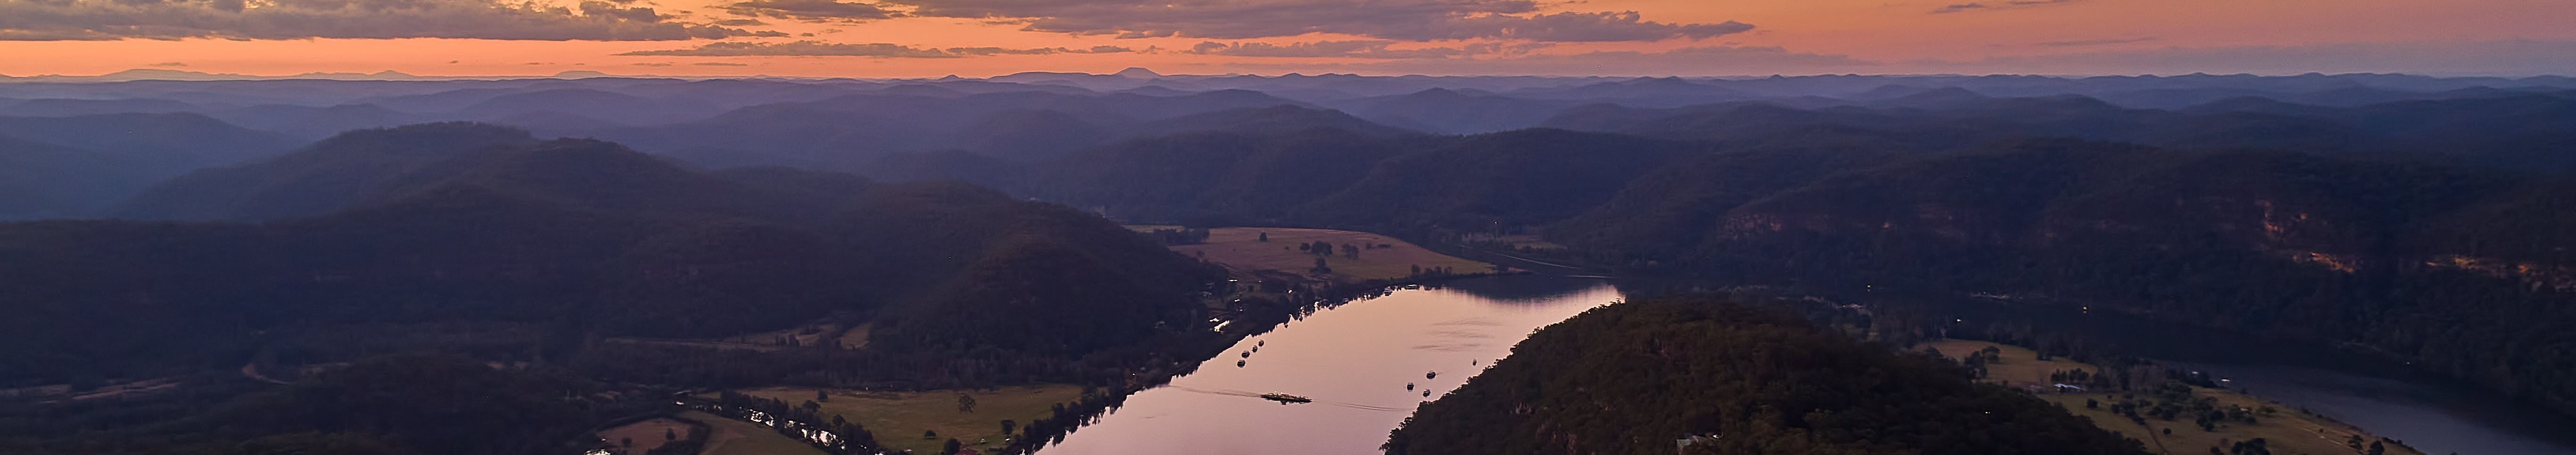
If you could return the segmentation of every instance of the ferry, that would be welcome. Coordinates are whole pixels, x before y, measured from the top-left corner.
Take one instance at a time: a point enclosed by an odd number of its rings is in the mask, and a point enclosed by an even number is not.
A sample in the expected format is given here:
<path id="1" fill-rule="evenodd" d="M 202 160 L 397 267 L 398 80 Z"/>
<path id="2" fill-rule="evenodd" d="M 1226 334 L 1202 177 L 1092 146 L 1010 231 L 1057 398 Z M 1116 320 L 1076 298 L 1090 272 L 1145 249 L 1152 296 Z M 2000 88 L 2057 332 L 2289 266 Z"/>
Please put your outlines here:
<path id="1" fill-rule="evenodd" d="M 1312 403 L 1312 399 L 1300 396 L 1282 393 L 1273 392 L 1260 395 L 1261 398 L 1281 402 L 1282 404 L 1299 403 Z"/>

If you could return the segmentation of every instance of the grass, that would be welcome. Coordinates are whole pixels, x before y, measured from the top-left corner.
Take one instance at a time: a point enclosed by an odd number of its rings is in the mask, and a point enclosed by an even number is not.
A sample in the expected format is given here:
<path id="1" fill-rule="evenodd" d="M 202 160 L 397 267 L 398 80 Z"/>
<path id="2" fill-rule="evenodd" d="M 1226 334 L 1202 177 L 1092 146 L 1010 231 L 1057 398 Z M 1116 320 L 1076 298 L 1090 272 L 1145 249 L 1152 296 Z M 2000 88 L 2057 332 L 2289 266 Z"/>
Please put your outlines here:
<path id="1" fill-rule="evenodd" d="M 2110 411 L 2110 404 L 2121 399 L 2116 393 L 2039 393 L 2038 397 L 2059 405 L 2076 415 L 2088 418 L 2097 426 L 2145 442 L 2149 452 L 2176 455 L 2195 455 L 2207 453 L 2211 447 L 2225 448 L 2226 444 L 2258 438 L 2266 439 L 2271 453 L 2324 455 L 2360 453 L 2344 443 L 2357 434 L 2365 441 L 2379 441 L 2379 436 L 2368 434 L 2364 430 L 2282 404 L 2219 389 L 2195 388 L 2194 395 L 2217 400 L 2219 408 L 2241 407 L 2248 409 L 2274 408 L 2276 412 L 2258 417 L 2259 424 L 2223 423 L 2213 431 L 2204 431 L 2189 420 L 2168 421 L 2149 418 L 2144 426 Z M 2047 387 L 2051 372 L 2078 369 L 2099 373 L 2099 366 L 2062 359 L 2039 361 L 2035 352 L 2023 347 L 1978 341 L 1944 340 L 1925 344 L 1953 359 L 1991 346 L 1998 348 L 2001 362 L 1988 364 L 1988 381 L 2016 387 L 2028 385 Z M 2422 455 L 2418 450 L 2399 444 L 2387 445 L 2387 454 Z M 2100 403 L 2099 408 L 2086 408 L 2087 399 Z"/>
<path id="2" fill-rule="evenodd" d="M 1023 424 L 1052 416 L 1051 405 L 1078 401 L 1082 388 L 1070 385 L 1043 385 L 964 391 L 978 403 L 972 413 L 957 411 L 956 391 L 901 392 L 861 392 L 845 390 L 779 387 L 745 390 L 739 392 L 796 404 L 815 399 L 818 390 L 830 393 L 830 401 L 821 402 L 823 417 L 836 415 L 866 427 L 888 451 L 898 453 L 908 448 L 918 454 L 936 454 L 945 440 L 953 438 L 965 443 L 965 447 L 987 452 L 1003 447 L 1007 436 L 1001 432 L 1000 421 L 1010 419 Z M 926 439 L 921 436 L 924 430 L 935 431 L 939 437 Z"/>
<path id="3" fill-rule="evenodd" d="M 843 349 L 854 350 L 863 348 L 867 345 L 871 331 L 871 324 L 858 324 L 846 330 L 837 340 Z"/>
<path id="4" fill-rule="evenodd" d="M 1254 272 L 1286 273 L 1339 284 L 1357 283 L 1371 280 L 1396 279 L 1412 275 L 1415 266 L 1423 268 L 1448 267 L 1456 273 L 1490 272 L 1490 264 L 1443 255 L 1388 236 L 1363 232 L 1315 229 L 1281 228 L 1214 228 L 1205 243 L 1171 246 L 1173 250 L 1223 265 L 1237 272 L 1238 277 L 1255 277 Z M 1363 248 L 1355 259 L 1337 252 L 1324 256 L 1332 274 L 1309 274 L 1317 255 L 1295 248 L 1302 243 L 1310 243 L 1321 240 L 1337 245 L 1387 245 L 1387 248 Z M 1265 232 L 1269 241 L 1259 240 Z"/>
<path id="5" fill-rule="evenodd" d="M 699 455 L 826 455 L 822 451 L 806 443 L 778 433 L 768 427 L 754 423 L 731 419 L 695 411 L 680 413 L 679 418 L 702 423 L 710 427 L 709 442 Z"/>
<path id="6" fill-rule="evenodd" d="M 612 445 L 617 445 L 631 442 L 632 446 L 620 446 L 623 454 L 644 454 L 667 443 L 666 435 L 678 435 L 685 438 L 691 430 L 692 423 L 669 418 L 655 418 L 613 428 L 599 432 L 598 436 Z"/>

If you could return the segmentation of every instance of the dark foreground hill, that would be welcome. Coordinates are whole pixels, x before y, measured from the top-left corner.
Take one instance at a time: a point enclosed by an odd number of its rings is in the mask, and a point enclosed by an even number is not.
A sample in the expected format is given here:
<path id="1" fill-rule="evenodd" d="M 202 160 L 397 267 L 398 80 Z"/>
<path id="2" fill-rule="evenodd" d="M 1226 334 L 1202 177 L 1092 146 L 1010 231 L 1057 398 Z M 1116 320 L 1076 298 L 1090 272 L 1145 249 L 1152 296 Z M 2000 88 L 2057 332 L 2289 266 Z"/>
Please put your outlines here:
<path id="1" fill-rule="evenodd" d="M 1787 313 L 1696 297 L 1646 300 L 1602 307 L 1540 330 L 1513 348 L 1512 354 L 1450 394 L 1420 407 L 1384 445 L 1392 455 L 1475 454 L 1924 454 L 2144 454 L 2140 443 L 2100 429 L 2050 403 L 2001 386 L 1974 383 L 1957 366 L 1928 356 L 1906 354 L 1817 327 Z"/>

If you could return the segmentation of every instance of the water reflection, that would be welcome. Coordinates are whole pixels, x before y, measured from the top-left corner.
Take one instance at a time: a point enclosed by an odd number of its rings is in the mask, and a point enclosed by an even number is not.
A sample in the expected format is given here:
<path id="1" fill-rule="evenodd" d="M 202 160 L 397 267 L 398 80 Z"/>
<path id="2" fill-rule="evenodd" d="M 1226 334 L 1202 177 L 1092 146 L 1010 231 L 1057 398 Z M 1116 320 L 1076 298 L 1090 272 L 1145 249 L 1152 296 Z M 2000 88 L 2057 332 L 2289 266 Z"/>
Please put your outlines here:
<path id="1" fill-rule="evenodd" d="M 1242 367 L 1212 363 L 1191 374 L 1171 380 L 1171 385 L 1136 393 L 1114 412 L 1040 452 L 1046 454 L 1232 455 L 1377 454 L 1380 442 L 1418 405 L 1456 388 L 1534 330 L 1599 305 L 1620 300 L 1619 291 L 1597 280 L 1527 276 L 1462 279 L 1437 289 L 1409 289 L 1320 311 L 1235 345 L 1219 359 L 1243 361 Z M 1259 397 L 1272 391 L 1310 398 L 1314 403 L 1284 404 Z"/>
<path id="2" fill-rule="evenodd" d="M 1603 280 L 1547 275 L 1528 275 L 1515 277 L 1497 277 L 1455 281 L 1441 286 L 1446 289 L 1460 292 L 1495 303 L 1516 304 L 1532 303 L 1545 304 L 1563 299 L 1568 296 L 1585 292 L 1603 286 Z"/>

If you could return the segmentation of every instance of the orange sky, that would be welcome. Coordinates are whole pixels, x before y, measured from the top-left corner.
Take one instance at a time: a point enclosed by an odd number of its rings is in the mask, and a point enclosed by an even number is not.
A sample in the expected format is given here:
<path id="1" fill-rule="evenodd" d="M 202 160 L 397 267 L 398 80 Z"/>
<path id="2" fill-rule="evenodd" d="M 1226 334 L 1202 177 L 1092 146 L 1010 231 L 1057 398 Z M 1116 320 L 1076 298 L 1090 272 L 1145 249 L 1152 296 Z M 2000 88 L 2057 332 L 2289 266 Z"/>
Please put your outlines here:
<path id="1" fill-rule="evenodd" d="M 1287 43 L 1364 39 L 1370 36 L 1325 33 L 1252 39 L 1142 38 L 1022 31 L 1020 25 L 941 17 L 904 17 L 857 22 L 815 23 L 763 18 L 768 24 L 743 28 L 809 36 L 725 39 L 729 42 L 889 43 L 917 47 L 1087 48 L 1108 45 L 1148 51 L 1104 54 L 1003 55 L 956 58 L 898 58 L 843 56 L 621 56 L 617 53 L 692 48 L 713 41 L 560 41 L 421 38 L 381 39 L 130 39 L 99 41 L 0 41 L 0 75 L 97 74 L 145 67 L 259 75 L 392 70 L 421 75 L 524 75 L 572 70 L 687 76 L 767 75 L 873 77 L 986 76 L 1025 71 L 1107 72 L 1138 65 L 1170 74 L 1323 72 L 1473 74 L 1749 75 L 1836 73 L 2082 73 L 2302 72 L 2280 56 L 2313 57 L 2313 70 L 2480 74 L 2565 73 L 2576 64 L 2576 28 L 2576 2 L 2564 0 L 2119 0 L 1991 1 L 1982 4 L 2010 5 L 1934 15 L 1931 11 L 1970 0 L 1577 0 L 1543 3 L 1540 12 L 1637 11 L 1646 21 L 1707 24 L 1735 21 L 1754 25 L 1753 31 L 1705 38 L 1582 43 L 1502 39 L 1399 41 L 1390 48 L 1453 47 L 1479 43 L 1553 45 L 1526 54 L 1416 59 L 1199 55 L 1183 52 L 1204 41 Z M 1778 47 L 1772 57 L 1575 56 L 1596 51 L 1652 52 L 1709 46 Z M 708 21 L 730 17 L 716 7 L 736 0 L 644 0 L 678 20 Z"/>

